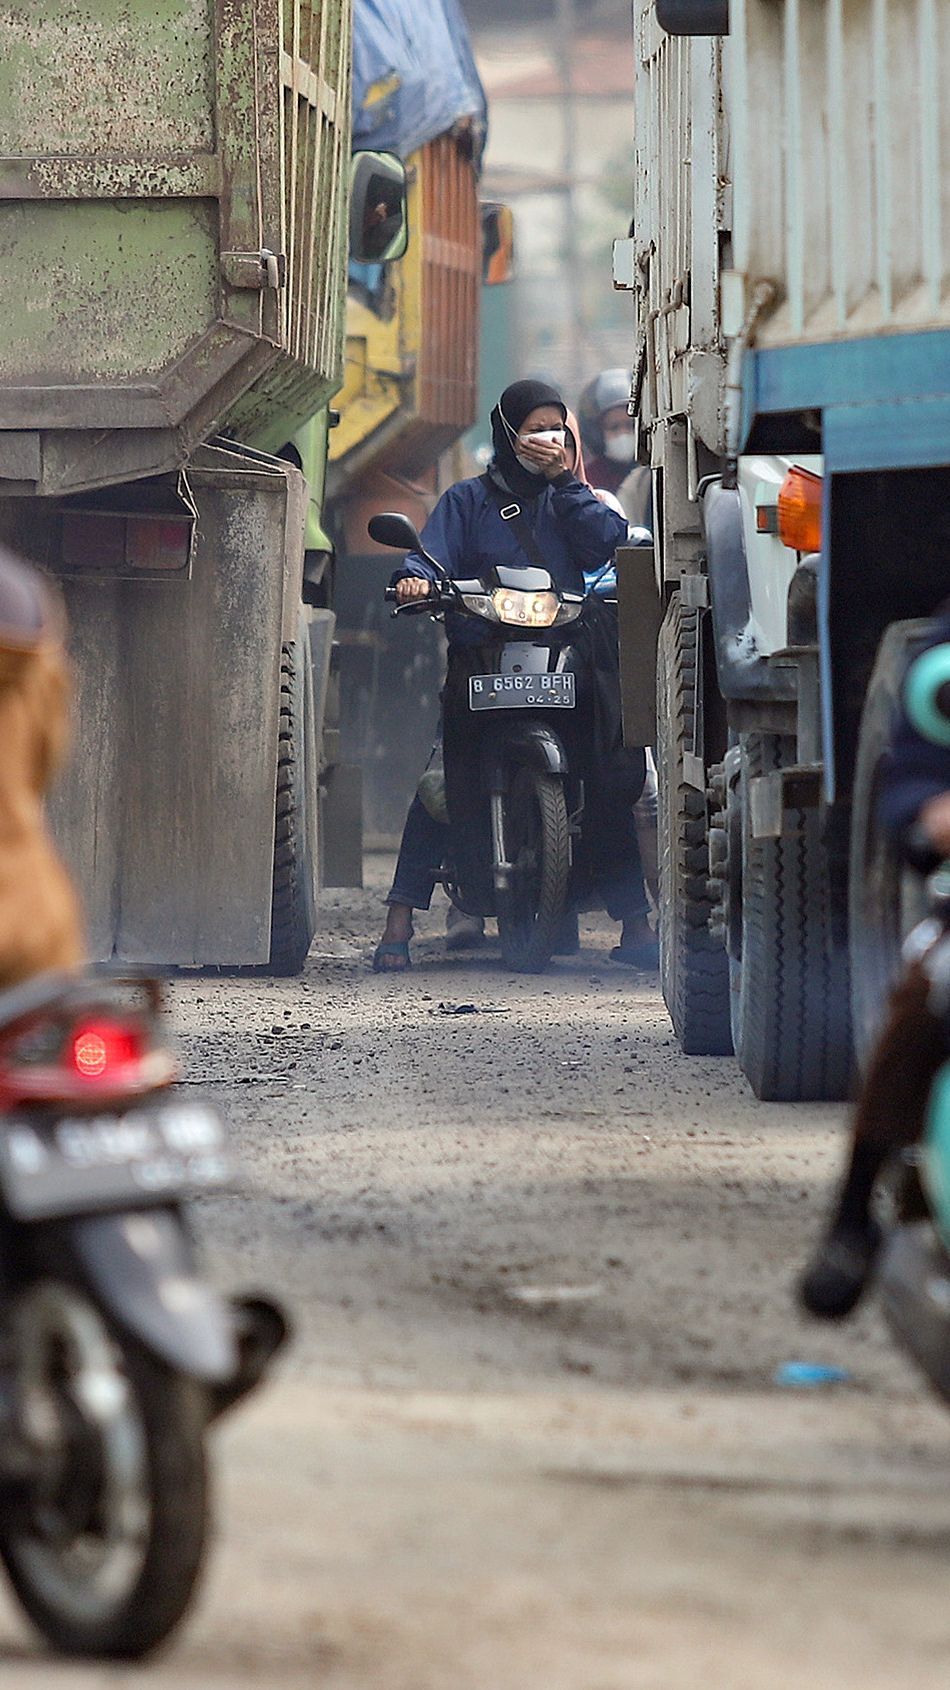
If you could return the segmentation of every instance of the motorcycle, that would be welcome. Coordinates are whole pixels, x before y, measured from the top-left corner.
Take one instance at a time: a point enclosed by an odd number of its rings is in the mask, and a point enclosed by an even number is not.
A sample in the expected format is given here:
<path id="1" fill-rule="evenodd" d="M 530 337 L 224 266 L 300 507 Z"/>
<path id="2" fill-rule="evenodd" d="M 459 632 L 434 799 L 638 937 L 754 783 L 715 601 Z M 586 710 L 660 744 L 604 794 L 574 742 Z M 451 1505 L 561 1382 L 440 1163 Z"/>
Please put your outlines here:
<path id="1" fill-rule="evenodd" d="M 495 566 L 484 578 L 454 579 L 424 549 L 412 523 L 402 514 L 381 513 L 369 520 L 369 534 L 377 543 L 424 556 L 438 576 L 427 598 L 397 607 L 393 615 L 454 613 L 480 622 L 483 638 L 471 654 L 472 672 L 466 677 L 466 768 L 475 770 L 477 787 L 470 824 L 450 830 L 449 858 L 438 877 L 455 906 L 471 916 L 496 916 L 504 963 L 515 972 L 541 972 L 554 955 L 571 897 L 572 863 L 584 812 L 584 785 L 569 754 L 570 720 L 581 701 L 586 665 L 576 642 L 594 595 L 562 591 L 543 568 Z M 419 796 L 439 819 L 450 820 L 442 793 L 423 789 Z M 487 875 L 472 844 L 477 837 L 489 840 L 490 869 Z M 446 763 L 446 783 L 451 791 L 453 770 Z M 386 599 L 395 600 L 395 588 L 386 588 Z"/>
<path id="2" fill-rule="evenodd" d="M 150 978 L 42 976 L 0 996 L 0 1556 L 16 1596 L 33 1625 L 57 1650 L 80 1656 L 139 1658 L 161 1643 L 178 1623 L 193 1597 L 204 1556 L 208 1525 L 206 1434 L 210 1423 L 259 1383 L 288 1329 L 275 1305 L 249 1298 L 227 1304 L 203 1281 L 185 1210 L 186 1198 L 234 1184 L 221 1123 L 214 1110 L 175 1091 L 177 1067 L 160 1033 L 161 988 Z"/>

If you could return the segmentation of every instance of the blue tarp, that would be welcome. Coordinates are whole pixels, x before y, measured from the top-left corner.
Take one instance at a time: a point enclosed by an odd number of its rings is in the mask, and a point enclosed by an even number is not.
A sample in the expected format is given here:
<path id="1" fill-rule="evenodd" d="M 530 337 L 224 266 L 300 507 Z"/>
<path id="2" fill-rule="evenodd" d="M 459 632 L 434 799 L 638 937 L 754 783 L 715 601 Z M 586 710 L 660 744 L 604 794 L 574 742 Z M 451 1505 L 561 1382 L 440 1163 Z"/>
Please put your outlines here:
<path id="1" fill-rule="evenodd" d="M 486 100 L 472 52 L 467 28 L 458 0 L 355 0 L 353 72 L 354 148 L 392 151 L 404 159 L 428 141 L 452 129 L 461 118 L 472 118 L 474 154 L 479 159 L 484 143 L 487 114 Z"/>

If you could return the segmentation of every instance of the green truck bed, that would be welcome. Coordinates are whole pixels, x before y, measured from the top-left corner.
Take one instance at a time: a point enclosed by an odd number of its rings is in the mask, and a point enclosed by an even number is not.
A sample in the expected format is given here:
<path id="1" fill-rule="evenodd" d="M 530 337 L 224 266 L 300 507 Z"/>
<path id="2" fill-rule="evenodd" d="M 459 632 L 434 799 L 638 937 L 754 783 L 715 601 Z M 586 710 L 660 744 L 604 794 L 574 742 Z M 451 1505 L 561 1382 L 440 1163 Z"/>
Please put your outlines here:
<path id="1" fill-rule="evenodd" d="M 222 429 L 253 446 L 288 438 L 339 386 L 344 295 L 345 201 L 350 138 L 349 0 L 15 0 L 0 10 L 0 308 L 6 328 L 0 348 L 0 495 L 72 493 L 165 472 L 185 462 L 196 445 Z"/>

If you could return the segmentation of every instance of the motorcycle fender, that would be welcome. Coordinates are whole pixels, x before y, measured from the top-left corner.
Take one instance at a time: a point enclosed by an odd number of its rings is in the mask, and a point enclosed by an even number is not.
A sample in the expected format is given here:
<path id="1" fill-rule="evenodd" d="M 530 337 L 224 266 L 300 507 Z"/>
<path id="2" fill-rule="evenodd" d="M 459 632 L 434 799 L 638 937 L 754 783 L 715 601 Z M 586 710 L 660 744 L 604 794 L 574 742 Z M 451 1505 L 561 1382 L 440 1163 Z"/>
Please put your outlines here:
<path id="1" fill-rule="evenodd" d="M 64 1228 L 71 1254 L 88 1287 L 103 1311 L 163 1362 L 178 1371 L 213 1387 L 233 1380 L 239 1363 L 232 1311 L 200 1275 L 191 1242 L 179 1214 L 170 1208 L 141 1212 L 83 1217 L 68 1222 Z"/>
<path id="2" fill-rule="evenodd" d="M 539 720 L 521 724 L 513 723 L 505 725 L 504 744 L 504 760 L 506 765 L 527 766 L 540 772 L 562 777 L 568 774 L 568 759 L 563 743 L 555 731 Z"/>

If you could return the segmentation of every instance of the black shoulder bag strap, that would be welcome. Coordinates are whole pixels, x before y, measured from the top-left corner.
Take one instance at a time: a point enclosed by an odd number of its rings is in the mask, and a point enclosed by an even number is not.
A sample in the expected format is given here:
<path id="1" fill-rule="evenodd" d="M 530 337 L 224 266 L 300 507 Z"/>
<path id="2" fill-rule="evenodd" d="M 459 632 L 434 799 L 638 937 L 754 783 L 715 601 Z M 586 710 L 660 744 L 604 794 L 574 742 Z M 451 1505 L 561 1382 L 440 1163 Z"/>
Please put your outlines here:
<path id="1" fill-rule="evenodd" d="M 481 478 L 491 496 L 497 503 L 502 520 L 510 524 L 517 537 L 522 550 L 534 566 L 551 574 L 550 566 L 544 557 L 528 522 L 525 517 L 520 504 L 505 490 L 499 487 L 487 471 Z"/>

